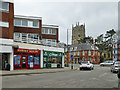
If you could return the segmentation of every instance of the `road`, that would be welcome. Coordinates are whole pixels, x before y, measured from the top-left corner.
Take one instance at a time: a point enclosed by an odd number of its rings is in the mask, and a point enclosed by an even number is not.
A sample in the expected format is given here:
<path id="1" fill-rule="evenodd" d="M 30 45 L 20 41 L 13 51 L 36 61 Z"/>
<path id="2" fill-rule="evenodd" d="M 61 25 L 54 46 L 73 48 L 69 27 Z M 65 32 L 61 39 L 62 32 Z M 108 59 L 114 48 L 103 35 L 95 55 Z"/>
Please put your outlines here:
<path id="1" fill-rule="evenodd" d="M 90 71 L 91 70 L 84 70 L 82 71 L 78 70 L 62 72 L 52 73 L 39 74 L 31 75 L 27 75 L 11 76 L 4 76 L 2 82 L 3 89 L 4 88 L 117 88 L 118 82 L 117 74 L 115 73 L 111 73 L 110 71 L 110 67 L 101 67 L 97 65 L 96 64 L 94 70 Z"/>

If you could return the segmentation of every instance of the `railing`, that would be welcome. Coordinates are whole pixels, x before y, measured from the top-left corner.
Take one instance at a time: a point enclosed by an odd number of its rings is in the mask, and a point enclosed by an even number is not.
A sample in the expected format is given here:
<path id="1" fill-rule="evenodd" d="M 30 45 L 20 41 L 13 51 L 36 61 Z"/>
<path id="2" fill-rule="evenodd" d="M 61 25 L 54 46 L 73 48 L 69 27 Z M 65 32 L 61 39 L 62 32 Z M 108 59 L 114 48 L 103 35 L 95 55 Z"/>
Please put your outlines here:
<path id="1" fill-rule="evenodd" d="M 41 40 L 28 38 L 29 39 L 24 38 L 20 38 L 18 37 L 13 39 L 15 40 L 13 41 L 18 42 L 26 43 L 33 44 L 38 44 L 43 45 L 56 47 L 57 45 L 57 43 L 56 42 L 44 41 Z"/>

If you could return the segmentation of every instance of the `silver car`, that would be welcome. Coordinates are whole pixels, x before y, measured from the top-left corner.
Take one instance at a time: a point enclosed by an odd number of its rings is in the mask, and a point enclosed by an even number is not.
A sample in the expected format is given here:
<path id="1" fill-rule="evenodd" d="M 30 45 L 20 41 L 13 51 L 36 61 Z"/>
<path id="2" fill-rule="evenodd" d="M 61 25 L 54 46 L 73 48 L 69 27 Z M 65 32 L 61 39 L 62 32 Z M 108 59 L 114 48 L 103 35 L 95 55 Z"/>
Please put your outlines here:
<path id="1" fill-rule="evenodd" d="M 116 61 L 116 63 L 115 61 L 111 67 L 111 72 L 114 72 L 112 73 L 117 72 L 118 72 L 118 70 L 120 67 L 120 61 Z"/>
<path id="2" fill-rule="evenodd" d="M 110 66 L 115 62 L 113 61 L 106 61 L 102 63 L 100 63 L 100 66 Z"/>

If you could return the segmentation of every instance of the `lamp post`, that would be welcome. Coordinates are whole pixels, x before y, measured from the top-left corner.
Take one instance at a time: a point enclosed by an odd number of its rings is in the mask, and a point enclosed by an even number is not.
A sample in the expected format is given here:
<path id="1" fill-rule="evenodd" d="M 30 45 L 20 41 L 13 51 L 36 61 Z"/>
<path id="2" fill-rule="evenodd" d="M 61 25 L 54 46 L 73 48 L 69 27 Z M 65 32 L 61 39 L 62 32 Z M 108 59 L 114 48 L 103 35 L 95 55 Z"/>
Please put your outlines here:
<path id="1" fill-rule="evenodd" d="M 68 47 L 69 49 L 68 44 L 68 30 L 72 30 L 71 29 L 67 29 L 67 67 L 69 67 L 68 60 Z"/>

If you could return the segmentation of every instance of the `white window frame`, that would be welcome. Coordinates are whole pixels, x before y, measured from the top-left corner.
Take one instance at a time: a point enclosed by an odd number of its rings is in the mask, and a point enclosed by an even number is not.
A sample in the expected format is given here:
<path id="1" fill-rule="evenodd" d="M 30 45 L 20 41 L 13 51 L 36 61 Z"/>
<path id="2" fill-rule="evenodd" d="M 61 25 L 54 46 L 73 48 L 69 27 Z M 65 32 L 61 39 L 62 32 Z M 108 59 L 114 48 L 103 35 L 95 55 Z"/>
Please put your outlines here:
<path id="1" fill-rule="evenodd" d="M 14 26 L 26 27 L 35 28 L 39 28 L 39 20 L 38 22 L 38 26 L 33 26 L 33 21 L 27 20 L 18 19 L 14 19 Z M 21 24 L 20 22 L 20 25 L 16 25 L 15 20 L 20 20 Z M 23 21 L 27 21 L 27 26 L 23 25 L 22 23 Z"/>
<path id="2" fill-rule="evenodd" d="M 1 5 L 0 10 L 0 11 L 7 12 L 9 12 L 9 3 L 8 2 L 4 2 L 0 1 L 0 7 Z M 3 9 L 3 5 L 2 7 L 3 3 L 7 3 L 8 4 L 7 9 Z"/>
<path id="3" fill-rule="evenodd" d="M 46 28 L 42 28 L 42 34 L 47 34 L 56 35 L 56 33 L 55 34 L 51 32 L 53 31 L 51 30 L 55 30 L 55 33 L 56 31 L 56 29 Z M 44 31 L 48 30 L 48 32 L 47 33 Z"/>

